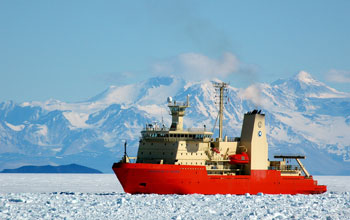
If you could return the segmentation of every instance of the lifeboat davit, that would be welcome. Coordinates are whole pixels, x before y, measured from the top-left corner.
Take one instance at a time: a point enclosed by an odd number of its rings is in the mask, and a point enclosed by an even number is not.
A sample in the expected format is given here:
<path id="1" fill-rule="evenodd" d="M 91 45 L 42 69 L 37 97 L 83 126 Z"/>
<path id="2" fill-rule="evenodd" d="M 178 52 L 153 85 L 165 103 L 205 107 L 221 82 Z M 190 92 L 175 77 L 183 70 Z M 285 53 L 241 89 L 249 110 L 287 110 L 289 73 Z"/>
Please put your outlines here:
<path id="1" fill-rule="evenodd" d="M 249 162 L 249 155 L 248 157 L 247 153 L 243 152 L 239 154 L 230 155 L 229 158 L 230 161 L 228 162 L 231 164 L 248 164 Z"/>

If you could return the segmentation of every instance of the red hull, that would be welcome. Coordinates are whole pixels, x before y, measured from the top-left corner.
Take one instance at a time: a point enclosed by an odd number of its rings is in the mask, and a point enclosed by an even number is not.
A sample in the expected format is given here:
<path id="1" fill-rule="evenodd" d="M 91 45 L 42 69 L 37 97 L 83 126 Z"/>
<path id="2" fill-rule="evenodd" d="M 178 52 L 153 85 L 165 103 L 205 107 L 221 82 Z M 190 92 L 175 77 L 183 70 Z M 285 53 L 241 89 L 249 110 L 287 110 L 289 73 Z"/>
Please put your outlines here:
<path id="1" fill-rule="evenodd" d="M 317 185 L 317 181 L 312 178 L 307 178 L 303 176 L 281 176 L 280 171 L 270 170 L 252 170 L 250 175 L 238 175 L 234 176 L 222 175 L 208 175 L 204 166 L 173 165 L 155 164 L 131 163 L 114 163 L 113 169 L 121 184 L 125 192 L 133 194 L 143 193 L 148 194 L 152 193 L 159 194 L 247 194 L 245 193 L 254 194 L 260 193 L 269 194 L 317 194 L 326 192 L 327 188 L 323 185 Z"/>

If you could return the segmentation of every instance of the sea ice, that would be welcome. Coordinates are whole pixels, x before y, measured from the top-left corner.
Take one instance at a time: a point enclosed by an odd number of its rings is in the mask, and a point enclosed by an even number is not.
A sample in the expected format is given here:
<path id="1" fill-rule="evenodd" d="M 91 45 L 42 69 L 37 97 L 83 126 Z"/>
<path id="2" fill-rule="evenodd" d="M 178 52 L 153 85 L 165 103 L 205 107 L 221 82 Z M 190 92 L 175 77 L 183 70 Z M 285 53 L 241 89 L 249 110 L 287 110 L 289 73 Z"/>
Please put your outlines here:
<path id="1" fill-rule="evenodd" d="M 265 194 L 240 196 L 234 195 L 158 195 L 154 194 L 144 195 L 134 195 L 123 193 L 114 175 L 106 174 L 43 174 L 39 175 L 33 174 L 0 174 L 0 219 L 306 219 L 349 219 L 350 213 L 350 177 L 315 177 L 322 183 L 329 183 L 327 193 L 316 195 L 269 195 Z M 22 185 L 27 181 L 27 186 Z"/>

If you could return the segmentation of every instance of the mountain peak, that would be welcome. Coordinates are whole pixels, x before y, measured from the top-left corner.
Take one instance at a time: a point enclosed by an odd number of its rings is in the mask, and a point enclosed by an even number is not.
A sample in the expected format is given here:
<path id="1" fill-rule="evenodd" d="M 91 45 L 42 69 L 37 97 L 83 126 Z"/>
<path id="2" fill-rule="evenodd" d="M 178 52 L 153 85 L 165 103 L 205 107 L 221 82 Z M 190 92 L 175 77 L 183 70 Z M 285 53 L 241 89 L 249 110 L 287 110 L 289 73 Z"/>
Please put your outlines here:
<path id="1" fill-rule="evenodd" d="M 301 70 L 303 71 L 301 71 L 297 74 L 296 74 L 294 78 L 300 82 L 302 82 L 306 84 L 319 84 L 319 82 L 312 77 L 308 72 Z"/>

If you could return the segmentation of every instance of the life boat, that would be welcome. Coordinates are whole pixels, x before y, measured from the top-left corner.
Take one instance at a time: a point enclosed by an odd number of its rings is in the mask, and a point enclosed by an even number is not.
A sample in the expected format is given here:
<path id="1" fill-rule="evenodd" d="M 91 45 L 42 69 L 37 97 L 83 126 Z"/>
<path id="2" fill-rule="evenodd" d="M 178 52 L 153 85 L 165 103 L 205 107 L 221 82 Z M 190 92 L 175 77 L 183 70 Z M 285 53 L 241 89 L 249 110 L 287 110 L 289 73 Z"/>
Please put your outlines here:
<path id="1" fill-rule="evenodd" d="M 248 157 L 247 153 L 243 152 L 239 154 L 230 155 L 229 158 L 230 161 L 228 162 L 231 164 L 248 164 L 249 162 L 249 155 Z"/>

